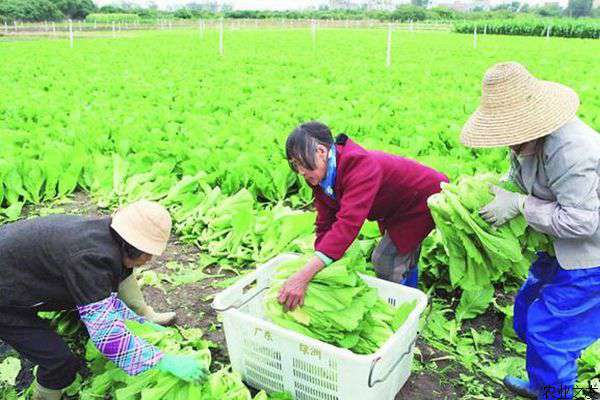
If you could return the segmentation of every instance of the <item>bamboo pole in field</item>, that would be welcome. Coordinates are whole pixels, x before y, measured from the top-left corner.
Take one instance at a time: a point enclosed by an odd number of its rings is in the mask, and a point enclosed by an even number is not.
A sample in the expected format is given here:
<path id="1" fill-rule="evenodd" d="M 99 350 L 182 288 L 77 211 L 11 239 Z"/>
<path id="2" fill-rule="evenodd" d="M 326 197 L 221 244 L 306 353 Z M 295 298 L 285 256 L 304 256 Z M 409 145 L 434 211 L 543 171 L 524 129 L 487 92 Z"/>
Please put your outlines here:
<path id="1" fill-rule="evenodd" d="M 72 21 L 73 20 L 69 19 L 69 29 L 70 47 L 73 48 L 74 46 L 74 39 L 73 26 Z"/>
<path id="2" fill-rule="evenodd" d="M 116 26 L 115 21 L 112 21 L 112 37 L 115 38 L 116 38 Z"/>
<path id="3" fill-rule="evenodd" d="M 4 31 L 7 36 L 8 34 L 8 26 L 6 21 L 4 21 Z"/>
<path id="4" fill-rule="evenodd" d="M 220 26 L 219 39 L 219 51 L 221 56 L 225 55 L 224 54 L 224 44 L 223 40 L 224 32 L 224 20 L 225 19 L 221 18 Z"/>
<path id="5" fill-rule="evenodd" d="M 56 26 L 54 20 L 52 23 L 52 29 L 53 35 L 56 31 Z"/>
<path id="6" fill-rule="evenodd" d="M 311 26 L 312 38 L 313 49 L 316 49 L 317 33 L 317 21 L 313 19 L 312 22 Z"/>
<path id="7" fill-rule="evenodd" d="M 551 34 L 552 25 L 549 25 L 547 29 L 546 36 L 547 39 L 549 39 Z"/>
<path id="8" fill-rule="evenodd" d="M 392 35 L 392 25 L 390 22 L 388 25 L 387 48 L 386 66 L 389 67 L 387 68 L 391 67 L 391 55 Z"/>
<path id="9" fill-rule="evenodd" d="M 474 31 L 474 40 L 473 44 L 475 49 L 477 48 L 477 26 L 475 26 Z"/>

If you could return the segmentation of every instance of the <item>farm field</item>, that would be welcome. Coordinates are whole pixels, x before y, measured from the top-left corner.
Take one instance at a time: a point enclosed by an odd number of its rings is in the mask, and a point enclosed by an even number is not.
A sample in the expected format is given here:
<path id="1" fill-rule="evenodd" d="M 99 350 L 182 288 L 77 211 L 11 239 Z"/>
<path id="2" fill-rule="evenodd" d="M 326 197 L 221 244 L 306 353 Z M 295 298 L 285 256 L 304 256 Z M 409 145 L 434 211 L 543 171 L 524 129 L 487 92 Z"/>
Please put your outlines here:
<path id="1" fill-rule="evenodd" d="M 474 49 L 473 36 L 441 32 L 393 32 L 391 66 L 386 68 L 386 29 L 319 29 L 314 43 L 309 29 L 225 30 L 222 57 L 219 53 L 218 31 L 183 30 L 127 33 L 118 37 L 76 38 L 72 49 L 67 40 L 0 40 L 0 192 L 2 224 L 26 216 L 59 212 L 106 214 L 121 204 L 141 198 L 159 200 L 171 210 L 176 231 L 169 251 L 139 275 L 149 302 L 159 309 L 178 308 L 178 326 L 201 329 L 217 346 L 212 349 L 213 371 L 229 362 L 221 326 L 210 306 L 213 296 L 244 273 L 282 252 L 310 250 L 314 217 L 310 205 L 311 194 L 306 185 L 292 173 L 284 156 L 285 136 L 301 121 L 319 120 L 328 124 L 336 133 L 344 132 L 362 145 L 416 159 L 447 174 L 452 181 L 463 175 L 506 172 L 508 165 L 506 150 L 469 150 L 458 143 L 461 126 L 478 105 L 483 71 L 496 62 L 512 60 L 523 63 L 538 77 L 569 85 L 583 100 L 578 116 L 595 129 L 600 131 L 600 40 L 479 35 Z M 424 315 L 413 374 L 397 399 L 484 399 L 511 398 L 499 383 L 506 373 L 524 375 L 524 345 L 515 340 L 510 324 L 512 300 L 524 277 L 506 275 L 496 282 L 492 301 L 469 304 L 461 300 L 461 290 L 448 281 L 446 265 L 424 254 L 422 288 L 429 296 L 431 306 Z M 373 245 L 377 232 L 368 225 L 361 239 L 367 248 Z M 21 388 L 32 380 L 26 362 L 17 382 Z M 586 381 L 594 374 L 588 361 L 581 369 Z"/>

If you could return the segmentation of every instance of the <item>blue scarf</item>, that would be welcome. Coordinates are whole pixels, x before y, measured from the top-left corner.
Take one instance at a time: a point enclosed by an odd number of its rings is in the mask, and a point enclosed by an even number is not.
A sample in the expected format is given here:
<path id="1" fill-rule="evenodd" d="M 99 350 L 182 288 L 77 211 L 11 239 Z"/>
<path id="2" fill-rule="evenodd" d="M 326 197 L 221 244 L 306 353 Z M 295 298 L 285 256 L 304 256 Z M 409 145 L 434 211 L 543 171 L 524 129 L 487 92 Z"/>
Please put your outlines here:
<path id="1" fill-rule="evenodd" d="M 335 144 L 332 144 L 329 151 L 328 155 L 327 166 L 327 172 L 325 177 L 319 184 L 327 196 L 335 200 L 334 188 L 337 172 L 336 148 Z"/>

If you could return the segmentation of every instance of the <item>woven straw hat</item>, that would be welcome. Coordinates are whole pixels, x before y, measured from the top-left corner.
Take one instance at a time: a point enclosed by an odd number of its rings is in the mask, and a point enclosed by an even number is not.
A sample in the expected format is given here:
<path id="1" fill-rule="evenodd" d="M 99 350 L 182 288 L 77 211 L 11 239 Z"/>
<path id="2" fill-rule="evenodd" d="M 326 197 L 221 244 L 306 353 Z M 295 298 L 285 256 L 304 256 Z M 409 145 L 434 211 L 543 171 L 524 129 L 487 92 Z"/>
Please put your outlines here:
<path id="1" fill-rule="evenodd" d="M 170 234 L 172 223 L 169 213 L 164 207 L 155 202 L 144 200 L 139 200 L 120 209 L 113 215 L 111 226 L 127 243 L 139 250 L 152 255 L 158 255 L 162 254 L 166 247 Z"/>
<path id="2" fill-rule="evenodd" d="M 571 89 L 558 83 L 539 80 L 530 74 L 524 66 L 515 62 L 508 62 L 495 65 L 486 72 L 483 81 L 483 90 L 479 107 L 463 127 L 460 139 L 463 144 L 469 147 L 495 147 L 515 145 L 520 144 L 543 137 L 555 131 L 574 117 L 579 105 L 578 95 Z"/>

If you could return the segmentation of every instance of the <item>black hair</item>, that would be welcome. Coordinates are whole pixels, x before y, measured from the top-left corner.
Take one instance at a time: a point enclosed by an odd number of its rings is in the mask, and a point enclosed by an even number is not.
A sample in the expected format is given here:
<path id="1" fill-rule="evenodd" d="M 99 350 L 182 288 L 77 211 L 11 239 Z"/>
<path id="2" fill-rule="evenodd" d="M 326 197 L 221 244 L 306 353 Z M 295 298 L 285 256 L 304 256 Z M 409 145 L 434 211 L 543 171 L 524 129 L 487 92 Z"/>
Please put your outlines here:
<path id="1" fill-rule="evenodd" d="M 136 259 L 147 253 L 142 251 L 131 245 L 127 242 L 111 227 L 110 230 L 113 237 L 116 240 L 120 247 L 121 251 L 127 258 L 132 259 Z"/>
<path id="2" fill-rule="evenodd" d="M 293 171 L 298 172 L 295 164 L 297 161 L 303 167 L 312 170 L 316 169 L 315 154 L 317 149 L 317 145 L 322 145 L 329 149 L 334 142 L 331 131 L 327 125 L 317 121 L 311 121 L 300 125 L 290 133 L 286 141 L 286 157 L 290 166 Z"/>

